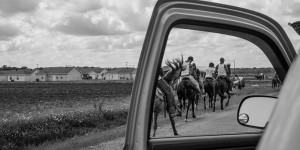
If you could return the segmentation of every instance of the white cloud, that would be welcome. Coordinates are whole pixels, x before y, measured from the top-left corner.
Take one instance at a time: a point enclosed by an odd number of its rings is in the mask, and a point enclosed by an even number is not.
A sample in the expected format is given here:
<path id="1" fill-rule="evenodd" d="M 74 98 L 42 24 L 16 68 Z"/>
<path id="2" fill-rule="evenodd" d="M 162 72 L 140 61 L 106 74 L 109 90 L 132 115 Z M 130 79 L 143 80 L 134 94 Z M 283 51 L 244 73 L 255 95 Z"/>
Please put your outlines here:
<path id="1" fill-rule="evenodd" d="M 125 66 L 125 62 L 136 66 L 138 61 L 147 27 L 149 23 L 155 0 L 90 0 L 88 1 L 82 0 L 0 0 L 0 57 L 1 63 L 6 63 L 9 65 L 35 67 L 37 63 L 40 66 L 61 66 L 70 65 L 81 66 L 85 65 L 98 66 Z M 237 67 L 253 67 L 253 65 L 268 66 L 271 64 L 265 62 L 266 57 L 257 47 L 249 42 L 233 37 L 217 34 L 213 34 L 206 32 L 202 32 L 174 30 L 169 39 L 166 51 L 166 57 L 171 58 L 180 56 L 181 52 L 186 57 L 190 55 L 195 56 L 196 63 L 200 65 L 206 65 L 211 61 L 217 63 L 222 56 L 229 60 L 235 59 Z M 257 0 L 250 1 L 228 0 L 214 0 L 218 2 L 250 9 L 267 15 L 279 22 L 287 33 L 293 44 L 296 50 L 300 50 L 300 44 L 299 35 L 286 23 L 300 20 L 300 10 L 299 1 L 287 0 L 288 1 L 272 0 L 263 1 Z M 224 50 L 230 50 L 225 53 Z"/>

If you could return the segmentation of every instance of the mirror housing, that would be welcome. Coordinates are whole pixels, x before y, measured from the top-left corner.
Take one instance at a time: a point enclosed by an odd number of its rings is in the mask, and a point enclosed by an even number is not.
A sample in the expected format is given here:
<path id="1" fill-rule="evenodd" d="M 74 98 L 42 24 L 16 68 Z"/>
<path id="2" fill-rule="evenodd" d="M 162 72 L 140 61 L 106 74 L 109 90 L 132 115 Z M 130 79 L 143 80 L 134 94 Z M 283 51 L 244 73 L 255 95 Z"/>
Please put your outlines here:
<path id="1" fill-rule="evenodd" d="M 277 97 L 269 96 L 255 95 L 251 95 L 253 96 L 248 96 L 246 97 L 241 101 L 238 109 L 237 118 L 238 123 L 244 126 L 262 129 L 264 129 L 267 125 L 269 121 L 276 103 L 277 101 Z"/>

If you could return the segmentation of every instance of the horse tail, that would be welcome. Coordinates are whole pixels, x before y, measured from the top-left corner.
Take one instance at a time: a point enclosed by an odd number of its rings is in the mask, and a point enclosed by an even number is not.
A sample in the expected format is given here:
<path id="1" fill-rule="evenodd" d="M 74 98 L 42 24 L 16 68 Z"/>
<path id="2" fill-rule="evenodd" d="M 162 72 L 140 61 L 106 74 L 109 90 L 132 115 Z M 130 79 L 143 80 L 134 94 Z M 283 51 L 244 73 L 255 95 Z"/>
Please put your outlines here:
<path id="1" fill-rule="evenodd" d="M 187 89 L 185 85 L 184 88 L 184 101 L 187 97 Z"/>

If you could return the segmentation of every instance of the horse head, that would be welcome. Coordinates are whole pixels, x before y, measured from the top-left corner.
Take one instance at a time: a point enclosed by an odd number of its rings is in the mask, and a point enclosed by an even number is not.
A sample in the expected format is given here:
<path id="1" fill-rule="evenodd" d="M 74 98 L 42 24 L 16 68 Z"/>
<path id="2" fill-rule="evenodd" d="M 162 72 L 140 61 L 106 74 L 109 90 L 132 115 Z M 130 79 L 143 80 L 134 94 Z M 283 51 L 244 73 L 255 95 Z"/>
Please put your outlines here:
<path id="1" fill-rule="evenodd" d="M 168 60 L 165 62 L 166 64 L 170 69 L 164 76 L 163 79 L 167 81 L 169 84 L 173 82 L 175 80 L 181 75 L 183 60 L 183 56 L 180 57 L 182 58 L 176 58 L 172 60 L 173 61 Z"/>

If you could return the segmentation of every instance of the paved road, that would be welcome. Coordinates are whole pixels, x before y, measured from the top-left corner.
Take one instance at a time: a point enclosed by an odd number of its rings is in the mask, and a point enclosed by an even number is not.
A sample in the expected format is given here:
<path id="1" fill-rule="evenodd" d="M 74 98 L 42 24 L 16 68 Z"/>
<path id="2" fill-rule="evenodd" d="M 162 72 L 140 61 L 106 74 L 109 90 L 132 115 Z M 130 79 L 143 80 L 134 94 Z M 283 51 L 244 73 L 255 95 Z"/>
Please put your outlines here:
<path id="1" fill-rule="evenodd" d="M 225 110 L 220 110 L 220 102 L 217 103 L 216 108 L 216 112 L 212 112 L 212 109 L 203 110 L 203 104 L 198 112 L 196 112 L 196 118 L 191 118 L 191 113 L 189 113 L 189 117 L 188 122 L 184 122 L 184 117 L 179 117 L 175 119 L 176 125 L 177 130 L 179 134 L 183 136 L 188 135 L 206 135 L 227 134 L 231 134 L 245 132 L 259 132 L 261 130 L 244 127 L 238 124 L 236 120 L 236 116 L 238 105 L 241 100 L 245 95 L 240 95 L 233 97 L 229 107 L 225 107 Z M 87 147 L 81 150 L 109 150 L 122 149 L 125 140 L 123 136 L 114 140 L 98 144 L 98 145 Z M 158 124 L 157 137 L 169 136 L 173 136 L 173 132 L 169 122 L 167 118 L 163 118 L 159 118 Z M 151 134 L 154 132 L 152 130 Z"/>

